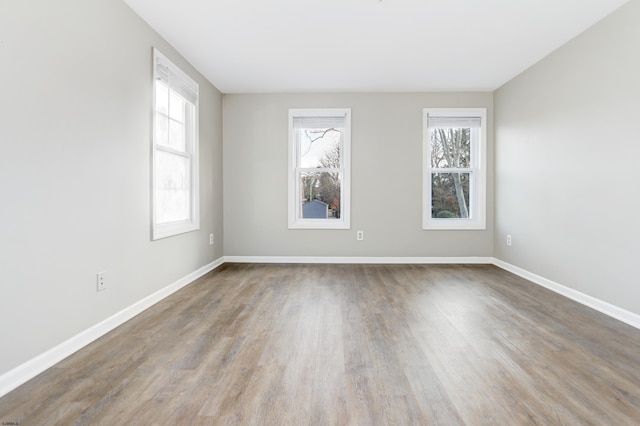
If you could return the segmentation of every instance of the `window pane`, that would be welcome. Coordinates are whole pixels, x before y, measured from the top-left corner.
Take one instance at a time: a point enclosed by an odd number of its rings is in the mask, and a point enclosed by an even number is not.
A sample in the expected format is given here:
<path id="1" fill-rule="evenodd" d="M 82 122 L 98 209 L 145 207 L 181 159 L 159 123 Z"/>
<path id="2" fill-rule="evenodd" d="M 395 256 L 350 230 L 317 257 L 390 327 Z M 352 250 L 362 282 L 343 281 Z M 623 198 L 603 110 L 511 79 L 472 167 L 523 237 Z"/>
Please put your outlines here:
<path id="1" fill-rule="evenodd" d="M 168 103 L 169 101 L 168 88 L 165 83 L 160 80 L 156 80 L 156 94 L 155 92 L 156 111 L 160 112 L 168 116 L 169 110 Z"/>
<path id="2" fill-rule="evenodd" d="M 467 128 L 441 128 L 436 129 L 430 129 L 431 149 L 431 164 L 432 168 L 466 168 L 470 167 L 471 161 L 471 129 Z"/>
<path id="3" fill-rule="evenodd" d="M 167 88 L 161 81 L 158 81 L 156 87 L 156 102 L 155 143 L 159 145 L 165 146 L 179 151 L 186 152 L 186 132 L 187 126 L 185 122 L 186 108 L 193 108 L 183 98 L 172 90 L 170 92 Z M 170 117 L 166 116 L 170 113 Z"/>
<path id="4" fill-rule="evenodd" d="M 169 146 L 168 121 L 167 116 L 161 113 L 156 113 L 155 118 L 155 140 L 154 138 L 156 144 L 165 146 Z"/>
<path id="5" fill-rule="evenodd" d="M 341 209 L 340 201 L 341 197 L 341 174 L 337 171 L 333 172 L 316 173 L 314 172 L 303 172 L 299 173 L 299 196 L 298 200 L 299 204 L 299 217 L 306 219 L 340 219 Z"/>
<path id="6" fill-rule="evenodd" d="M 340 138 L 340 129 L 333 128 L 317 129 L 296 129 L 299 143 L 298 152 L 299 150 L 299 167 L 306 168 L 316 168 L 321 167 L 336 168 L 341 167 Z"/>
<path id="7" fill-rule="evenodd" d="M 185 122 L 185 106 L 186 102 L 182 96 L 181 96 L 172 89 L 170 92 L 170 114 L 169 114 L 171 118 L 180 122 Z"/>
<path id="8" fill-rule="evenodd" d="M 186 220 L 190 219 L 190 186 L 189 159 L 184 157 L 158 150 L 156 151 L 155 190 L 155 199 L 156 217 L 157 223 L 165 223 Z"/>
<path id="9" fill-rule="evenodd" d="M 186 147 L 185 143 L 186 139 L 186 127 L 184 123 L 174 121 L 173 119 L 169 119 L 169 142 L 168 146 L 173 149 L 180 151 L 186 151 Z"/>
<path id="10" fill-rule="evenodd" d="M 469 218 L 469 193 L 471 173 L 432 173 L 432 218 Z"/>

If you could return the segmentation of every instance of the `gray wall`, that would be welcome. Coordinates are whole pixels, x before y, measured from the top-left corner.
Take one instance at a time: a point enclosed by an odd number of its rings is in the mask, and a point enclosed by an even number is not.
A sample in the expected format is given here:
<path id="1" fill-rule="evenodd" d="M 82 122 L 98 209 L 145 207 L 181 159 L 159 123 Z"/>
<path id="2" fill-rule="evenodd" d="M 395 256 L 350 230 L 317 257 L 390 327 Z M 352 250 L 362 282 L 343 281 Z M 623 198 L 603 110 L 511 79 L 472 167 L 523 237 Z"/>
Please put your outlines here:
<path id="1" fill-rule="evenodd" d="M 3 85 L 0 100 L 0 325 L 0 374 L 57 345 L 171 283 L 222 256 L 222 96 L 120 0 L 33 0 L 0 2 L 0 79 Z M 201 231 L 154 242 L 150 240 L 150 130 L 152 74 L 152 45 L 159 48 L 200 83 Z M 97 294 L 95 273 L 106 269 L 108 290 Z M 208 245 L 208 233 L 215 232 L 218 243 L 214 248 Z"/>
<path id="2" fill-rule="evenodd" d="M 640 174 L 639 169 L 640 145 L 640 2 L 633 0 L 495 92 L 496 160 L 495 192 L 496 198 L 495 257 L 561 284 L 636 313 L 640 314 L 640 281 L 636 269 L 640 254 Z M 509 232 L 513 237 L 513 246 L 505 247 L 505 236 Z"/>
<path id="3" fill-rule="evenodd" d="M 488 121 L 492 122 L 493 95 L 489 93 L 383 93 L 379 94 L 295 94 L 223 95 L 225 256 L 491 256 L 493 252 L 493 198 L 492 127 L 488 127 L 488 206 L 486 231 L 423 231 L 421 218 L 422 206 L 422 109 L 426 107 L 487 107 Z M 289 108 L 352 108 L 352 147 L 351 230 L 287 230 L 287 149 L 288 137 L 287 120 Z M 356 230 L 364 230 L 365 241 L 356 241 Z"/>

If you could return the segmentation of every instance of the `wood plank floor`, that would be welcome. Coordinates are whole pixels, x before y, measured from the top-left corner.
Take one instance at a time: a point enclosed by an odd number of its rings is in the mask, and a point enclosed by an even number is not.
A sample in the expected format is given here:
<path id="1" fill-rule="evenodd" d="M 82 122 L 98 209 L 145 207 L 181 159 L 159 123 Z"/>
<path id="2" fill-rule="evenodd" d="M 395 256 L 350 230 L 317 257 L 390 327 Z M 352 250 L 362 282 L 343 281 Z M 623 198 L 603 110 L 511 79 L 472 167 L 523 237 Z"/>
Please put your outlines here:
<path id="1" fill-rule="evenodd" d="M 640 424 L 640 331 L 489 265 L 287 265 L 225 264 L 12 392 L 0 399 L 0 421 L 23 425 L 207 424 L 288 425 L 457 425 L 580 424 L 615 425 Z"/>

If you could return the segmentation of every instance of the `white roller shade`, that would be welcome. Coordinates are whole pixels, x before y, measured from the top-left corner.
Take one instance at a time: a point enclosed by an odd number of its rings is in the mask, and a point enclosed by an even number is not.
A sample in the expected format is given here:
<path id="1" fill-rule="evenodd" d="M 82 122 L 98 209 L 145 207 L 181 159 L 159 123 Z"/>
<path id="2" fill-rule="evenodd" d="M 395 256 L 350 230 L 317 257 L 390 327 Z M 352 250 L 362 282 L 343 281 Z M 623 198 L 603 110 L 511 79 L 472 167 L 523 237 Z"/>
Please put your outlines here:
<path id="1" fill-rule="evenodd" d="M 199 86 L 195 81 L 176 67 L 163 55 L 159 51 L 155 50 L 155 55 L 154 74 L 155 78 L 163 82 L 172 90 L 180 95 L 187 101 L 195 105 L 198 100 L 198 94 Z"/>
<path id="2" fill-rule="evenodd" d="M 316 129 L 339 128 L 343 128 L 345 125 L 345 116 L 340 116 L 336 117 L 293 117 L 293 129 Z"/>
<path id="3" fill-rule="evenodd" d="M 433 116 L 429 115 L 427 119 L 427 124 L 428 128 L 481 128 L 481 117 L 455 117 L 437 116 Z"/>

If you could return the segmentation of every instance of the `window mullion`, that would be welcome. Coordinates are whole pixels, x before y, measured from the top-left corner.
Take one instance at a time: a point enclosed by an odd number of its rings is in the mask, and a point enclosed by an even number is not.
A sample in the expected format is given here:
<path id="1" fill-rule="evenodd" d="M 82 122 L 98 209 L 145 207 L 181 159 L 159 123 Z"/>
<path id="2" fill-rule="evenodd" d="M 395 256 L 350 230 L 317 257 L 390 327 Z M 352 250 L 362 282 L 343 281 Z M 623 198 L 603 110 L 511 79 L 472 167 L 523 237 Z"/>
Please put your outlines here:
<path id="1" fill-rule="evenodd" d="M 315 173 L 334 173 L 339 172 L 344 169 L 342 168 L 308 168 L 296 167 L 296 171 L 298 172 Z"/>
<path id="2" fill-rule="evenodd" d="M 470 173 L 474 171 L 474 168 L 431 168 L 429 169 L 433 172 L 431 173 Z"/>
<path id="3" fill-rule="evenodd" d="M 172 154 L 186 158 L 192 158 L 192 154 L 189 152 L 176 150 L 166 146 L 156 144 L 155 147 L 156 150 L 162 151 L 167 153 Z"/>

